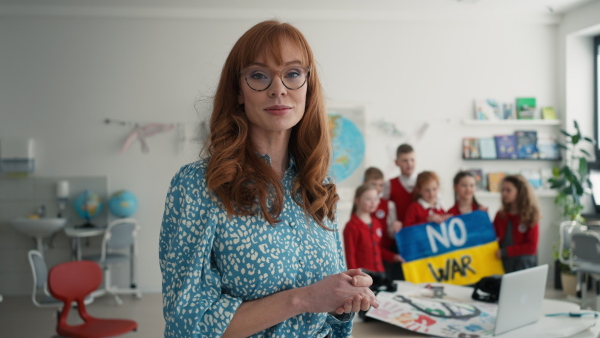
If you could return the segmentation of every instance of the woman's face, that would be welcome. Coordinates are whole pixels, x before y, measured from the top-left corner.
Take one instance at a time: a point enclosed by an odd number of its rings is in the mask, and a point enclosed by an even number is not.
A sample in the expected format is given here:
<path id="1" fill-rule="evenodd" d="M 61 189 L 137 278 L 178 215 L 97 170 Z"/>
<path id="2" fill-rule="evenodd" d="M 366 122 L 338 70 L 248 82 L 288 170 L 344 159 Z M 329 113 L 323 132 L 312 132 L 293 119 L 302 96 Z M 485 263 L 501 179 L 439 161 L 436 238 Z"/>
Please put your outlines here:
<path id="1" fill-rule="evenodd" d="M 514 184 L 510 182 L 504 181 L 501 186 L 501 197 L 503 204 L 508 205 L 513 204 L 516 200 L 518 191 Z"/>
<path id="2" fill-rule="evenodd" d="M 427 202 L 428 203 L 434 205 L 437 201 L 438 193 L 438 189 L 439 183 L 435 180 L 429 180 L 431 181 L 427 182 L 421 187 L 420 192 L 421 198 Z"/>
<path id="3" fill-rule="evenodd" d="M 281 52 L 283 64 L 279 65 L 269 53 L 266 59 L 261 56 L 255 60 L 249 67 L 258 66 L 268 69 L 273 75 L 271 84 L 266 90 L 260 91 L 254 90 L 248 86 L 244 75 L 240 75 L 240 84 L 241 92 L 238 98 L 238 103 L 244 104 L 246 115 L 249 121 L 250 133 L 255 136 L 268 136 L 283 133 L 290 133 L 292 128 L 300 121 L 303 116 L 305 109 L 308 81 L 301 88 L 290 90 L 283 85 L 281 78 L 281 71 L 291 66 L 302 66 L 301 61 L 303 55 L 299 49 L 286 38 L 281 43 Z"/>
<path id="4" fill-rule="evenodd" d="M 362 193 L 361 197 L 356 198 L 355 202 L 357 206 L 358 211 L 372 213 L 376 211 L 379 203 L 379 195 L 376 189 L 369 189 Z"/>
<path id="5" fill-rule="evenodd" d="M 461 178 L 459 182 L 454 186 L 455 190 L 458 200 L 472 200 L 473 196 L 474 196 L 476 183 L 475 178 L 470 176 L 466 176 Z"/>

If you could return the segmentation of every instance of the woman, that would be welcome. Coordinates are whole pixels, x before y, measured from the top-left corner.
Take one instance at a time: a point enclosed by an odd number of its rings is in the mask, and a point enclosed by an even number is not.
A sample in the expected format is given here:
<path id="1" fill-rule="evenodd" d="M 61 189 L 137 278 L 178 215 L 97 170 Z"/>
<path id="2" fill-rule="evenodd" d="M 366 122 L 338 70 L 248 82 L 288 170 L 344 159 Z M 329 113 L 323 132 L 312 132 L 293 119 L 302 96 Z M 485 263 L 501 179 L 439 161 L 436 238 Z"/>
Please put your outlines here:
<path id="1" fill-rule="evenodd" d="M 236 337 L 240 336 L 315 337 L 344 337 L 350 335 L 353 313 L 378 305 L 369 287 L 372 279 L 358 270 L 346 271 L 335 216 L 335 204 L 339 198 L 334 185 L 326 176 L 331 153 L 323 96 L 311 49 L 302 34 L 293 26 L 267 20 L 254 26 L 238 40 L 226 60 L 215 96 L 208 145 L 209 157 L 181 168 L 172 180 L 167 198 L 160 238 L 160 261 L 163 278 L 163 310 L 166 322 L 165 337 Z"/>

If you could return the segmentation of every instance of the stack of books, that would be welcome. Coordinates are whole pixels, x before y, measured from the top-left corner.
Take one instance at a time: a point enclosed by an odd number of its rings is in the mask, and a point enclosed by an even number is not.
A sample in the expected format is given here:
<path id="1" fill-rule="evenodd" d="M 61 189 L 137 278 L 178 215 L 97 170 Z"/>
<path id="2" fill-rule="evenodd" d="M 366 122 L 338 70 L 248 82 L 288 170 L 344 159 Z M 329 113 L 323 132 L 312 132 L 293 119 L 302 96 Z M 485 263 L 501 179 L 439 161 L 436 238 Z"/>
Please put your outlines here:
<path id="1" fill-rule="evenodd" d="M 478 120 L 499 120 L 522 119 L 530 120 L 533 119 L 545 119 L 556 120 L 557 118 L 553 107 L 543 107 L 538 110 L 536 98 L 530 97 L 523 97 L 521 98 L 516 98 L 514 102 L 501 102 L 495 99 L 490 98 L 484 99 L 476 99 L 474 103 L 475 119 Z"/>
<path id="2" fill-rule="evenodd" d="M 498 135 L 490 137 L 475 138 L 471 137 L 463 139 L 463 159 L 535 159 L 558 160 L 561 158 L 556 136 L 544 135 L 538 135 L 537 131 L 527 130 L 518 130 L 514 134 Z"/>

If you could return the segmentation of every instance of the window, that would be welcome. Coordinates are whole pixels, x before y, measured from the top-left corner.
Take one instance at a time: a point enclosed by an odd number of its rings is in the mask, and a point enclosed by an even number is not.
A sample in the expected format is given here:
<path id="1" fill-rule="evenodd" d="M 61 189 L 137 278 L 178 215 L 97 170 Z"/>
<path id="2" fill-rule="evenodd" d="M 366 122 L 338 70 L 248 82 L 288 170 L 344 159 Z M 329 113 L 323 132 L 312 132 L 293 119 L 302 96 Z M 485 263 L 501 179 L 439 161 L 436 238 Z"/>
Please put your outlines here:
<path id="1" fill-rule="evenodd" d="M 600 130 L 600 117 L 599 119 L 600 111 L 600 36 L 596 36 L 594 39 L 594 49 L 595 53 L 594 62 L 594 100 L 595 132 L 595 139 L 597 140 L 596 151 L 596 162 L 600 162 L 600 140 L 599 134 Z"/>

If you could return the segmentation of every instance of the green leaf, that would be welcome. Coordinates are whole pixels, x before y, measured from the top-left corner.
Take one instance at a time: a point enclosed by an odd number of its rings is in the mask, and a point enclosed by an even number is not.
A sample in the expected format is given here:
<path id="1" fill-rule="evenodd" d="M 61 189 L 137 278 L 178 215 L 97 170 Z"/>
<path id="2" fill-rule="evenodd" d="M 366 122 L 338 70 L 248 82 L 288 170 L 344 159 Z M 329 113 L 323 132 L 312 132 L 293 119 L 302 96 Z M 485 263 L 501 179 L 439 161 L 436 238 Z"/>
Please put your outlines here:
<path id="1" fill-rule="evenodd" d="M 572 136 L 571 141 L 572 144 L 575 145 L 578 143 L 581 138 L 581 134 L 579 133 L 577 134 Z"/>
<path id="2" fill-rule="evenodd" d="M 566 131 L 567 130 L 560 129 L 560 132 L 564 135 L 568 137 L 572 137 L 573 136 Z"/>
<path id="3" fill-rule="evenodd" d="M 569 148 L 565 145 L 559 142 L 558 142 L 556 143 L 558 147 L 563 149 L 566 150 Z"/>
<path id="4" fill-rule="evenodd" d="M 552 169 L 552 172 L 554 177 L 558 177 L 560 173 L 559 167 L 558 166 L 554 166 Z"/>
<path id="5" fill-rule="evenodd" d="M 588 162 L 586 158 L 585 157 L 581 157 L 579 161 L 579 173 L 581 178 L 583 178 L 587 176 L 588 172 Z"/>
<path id="6" fill-rule="evenodd" d="M 585 140 L 589 142 L 594 145 L 596 144 L 596 141 L 593 139 L 589 137 L 584 137 L 584 141 Z"/>
<path id="7" fill-rule="evenodd" d="M 555 181 L 554 182 L 550 182 L 550 180 L 549 179 L 549 183 L 551 183 L 551 187 L 549 188 L 553 189 L 557 189 L 563 187 L 566 183 L 566 179 L 562 178 L 560 179 L 555 179 Z"/>
<path id="8" fill-rule="evenodd" d="M 588 151 L 584 150 L 585 149 L 580 149 L 581 152 L 590 157 L 591 157 L 591 156 Z"/>
<path id="9" fill-rule="evenodd" d="M 578 133 L 580 136 L 580 131 L 578 123 L 575 119 L 573 122 L 574 122 L 574 126 L 577 131 L 577 135 Z"/>

